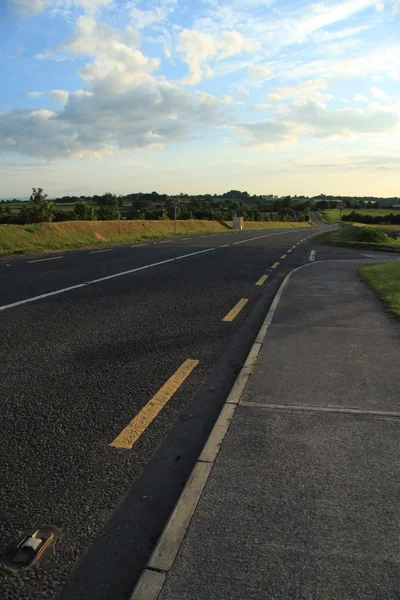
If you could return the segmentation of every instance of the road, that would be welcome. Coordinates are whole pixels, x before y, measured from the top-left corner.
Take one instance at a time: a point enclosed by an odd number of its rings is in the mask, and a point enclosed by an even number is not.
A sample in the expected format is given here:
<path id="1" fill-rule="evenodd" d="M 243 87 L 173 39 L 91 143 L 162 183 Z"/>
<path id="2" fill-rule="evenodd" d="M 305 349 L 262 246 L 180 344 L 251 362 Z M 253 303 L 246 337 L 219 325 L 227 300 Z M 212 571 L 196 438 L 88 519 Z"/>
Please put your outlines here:
<path id="1" fill-rule="evenodd" d="M 291 269 L 309 259 L 310 237 L 326 227 L 218 234 L 160 242 L 6 260 L 0 262 L 1 379 L 2 421 L 0 444 L 1 503 L 0 552 L 22 532 L 39 524 L 54 524 L 63 533 L 50 560 L 38 568 L 16 576 L 0 570 L 0 598 L 123 599 L 128 597 L 172 508 L 255 336 L 256 332 L 283 277 Z M 134 423 L 135 440 L 129 425 L 140 412 L 141 424 Z"/>

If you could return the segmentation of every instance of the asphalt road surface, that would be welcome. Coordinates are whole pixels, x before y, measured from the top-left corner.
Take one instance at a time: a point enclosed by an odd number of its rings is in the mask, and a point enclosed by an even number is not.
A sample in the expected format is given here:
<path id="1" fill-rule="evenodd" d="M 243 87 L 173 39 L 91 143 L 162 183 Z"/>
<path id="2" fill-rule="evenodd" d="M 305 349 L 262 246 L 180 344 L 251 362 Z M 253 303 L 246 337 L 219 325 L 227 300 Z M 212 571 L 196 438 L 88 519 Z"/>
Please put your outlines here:
<path id="1" fill-rule="evenodd" d="M 0 392 L 2 411 L 0 445 L 0 553 L 25 531 L 40 524 L 56 525 L 62 534 L 49 560 L 17 576 L 0 569 L 0 596 L 3 600 L 48 598 L 73 599 L 127 599 L 182 488 L 283 277 L 291 269 L 310 259 L 310 237 L 326 227 L 310 229 L 269 230 L 195 236 L 133 246 L 128 245 L 59 254 L 0 260 Z"/>

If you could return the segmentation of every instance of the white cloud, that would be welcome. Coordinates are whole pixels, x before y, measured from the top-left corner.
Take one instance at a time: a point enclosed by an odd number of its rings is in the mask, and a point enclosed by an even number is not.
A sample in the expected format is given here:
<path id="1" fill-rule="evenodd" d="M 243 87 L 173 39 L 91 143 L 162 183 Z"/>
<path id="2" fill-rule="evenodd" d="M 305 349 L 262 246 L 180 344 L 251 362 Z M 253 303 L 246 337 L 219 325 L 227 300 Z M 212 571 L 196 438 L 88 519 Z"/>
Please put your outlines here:
<path id="1" fill-rule="evenodd" d="M 328 110 L 318 102 L 310 101 L 301 106 L 293 106 L 291 112 L 292 119 L 297 123 L 305 125 L 309 127 L 312 134 L 317 138 L 346 137 L 357 134 L 376 133 L 386 133 L 393 132 L 398 125 L 400 120 L 397 111 L 382 110 L 367 113 L 360 109 L 347 109 Z"/>
<path id="2" fill-rule="evenodd" d="M 269 77 L 271 77 L 272 73 L 272 70 L 268 67 L 260 65 L 256 65 L 252 67 L 251 66 L 249 73 L 251 78 L 256 79 L 263 79 Z"/>
<path id="3" fill-rule="evenodd" d="M 385 91 L 375 86 L 372 86 L 370 90 L 371 94 L 377 98 L 384 101 L 388 101 L 390 99 L 388 95 L 387 95 Z"/>
<path id="4" fill-rule="evenodd" d="M 250 96 L 250 92 L 245 87 L 241 86 L 237 89 L 236 94 L 236 96 L 238 100 L 244 100 Z"/>
<path id="5" fill-rule="evenodd" d="M 394 16 L 398 16 L 396 15 L 400 14 L 400 4 L 399 2 L 395 2 L 393 5 L 392 10 L 392 15 Z"/>
<path id="6" fill-rule="evenodd" d="M 52 100 L 62 105 L 65 105 L 68 101 L 69 96 L 69 92 L 64 90 L 57 89 L 50 91 L 49 95 Z"/>
<path id="7" fill-rule="evenodd" d="M 361 54 L 348 57 L 332 58 L 327 58 L 316 60 L 310 60 L 306 62 L 298 60 L 294 60 L 290 63 L 275 64 L 274 70 L 278 76 L 288 79 L 298 80 L 299 78 L 314 77 L 321 77 L 325 79 L 340 78 L 344 77 L 348 78 L 355 77 L 370 77 L 377 73 L 384 74 L 388 74 L 393 71 L 393 65 L 400 64 L 400 44 L 378 46 L 371 52 L 364 50 Z"/>
<path id="8" fill-rule="evenodd" d="M 190 75 L 185 79 L 185 83 L 194 84 L 198 83 L 202 79 L 203 75 L 212 75 L 212 70 L 210 64 L 210 60 L 222 60 L 237 54 L 246 53 L 252 53 L 259 49 L 259 44 L 253 40 L 247 39 L 241 34 L 236 31 L 222 31 L 218 38 L 203 33 L 195 30 L 190 30 L 184 29 L 179 36 L 179 48 L 183 55 L 183 60 L 189 67 Z"/>
<path id="9" fill-rule="evenodd" d="M 27 93 L 28 97 L 33 98 L 41 97 L 45 95 L 46 93 L 47 92 L 39 91 L 32 91 Z"/>
<path id="10" fill-rule="evenodd" d="M 370 100 L 368 98 L 361 94 L 357 93 L 352 98 L 354 101 L 363 103 L 368 104 L 370 103 Z"/>
<path id="11" fill-rule="evenodd" d="M 279 145 L 287 145 L 295 143 L 299 134 L 302 130 L 302 127 L 294 123 L 274 120 L 274 118 L 263 122 L 255 122 L 241 123 L 237 125 L 239 135 L 247 138 L 247 144 L 253 146 L 265 149 L 271 149 Z"/>
<path id="12" fill-rule="evenodd" d="M 383 12 L 385 9 L 385 4 L 382 2 L 377 2 L 375 5 L 377 12 Z"/>
<path id="13" fill-rule="evenodd" d="M 106 6 L 112 3 L 114 0 L 5 0 L 15 7 L 22 15 L 27 16 L 41 12 L 46 9 L 55 7 L 60 8 L 64 8 L 74 6 L 82 8 L 87 12 L 91 14 L 94 14 L 98 8 Z"/>
<path id="14" fill-rule="evenodd" d="M 328 82 L 325 80 L 309 80 L 300 83 L 296 86 L 292 87 L 283 87 L 277 88 L 271 93 L 268 96 L 269 101 L 277 104 L 288 98 L 293 99 L 297 102 L 302 102 L 305 100 L 315 100 L 319 102 L 327 102 L 334 97 L 329 94 L 323 93 L 319 90 L 324 90 L 328 88 Z"/>
<path id="15" fill-rule="evenodd" d="M 106 90 L 116 89 L 121 91 L 139 83 L 149 82 L 153 79 L 151 73 L 159 66 L 159 60 L 146 57 L 141 51 L 133 46 L 135 39 L 135 33 L 130 26 L 123 32 L 104 24 L 98 23 L 92 18 L 88 16 L 82 16 L 77 20 L 75 36 L 58 49 L 63 52 L 83 57 L 87 56 L 94 57 L 94 61 L 77 70 L 79 74 L 87 83 L 100 85 Z"/>
<path id="16" fill-rule="evenodd" d="M 193 126 L 203 129 L 207 126 L 216 126 L 223 123 L 223 108 L 232 101 L 228 95 L 221 100 L 203 92 L 191 93 L 174 85 L 164 82 L 155 82 L 150 84 L 137 85 L 121 92 L 95 87 L 93 92 L 83 90 L 68 93 L 68 102 L 61 111 L 37 110 L 16 110 L 0 114 L 0 152 L 14 152 L 34 157 L 52 158 L 63 157 L 85 158 L 109 155 L 113 147 L 130 149 L 151 148 L 162 148 L 169 143 L 182 141 L 188 138 Z M 49 94 L 61 98 L 63 90 L 55 90 Z"/>
<path id="17" fill-rule="evenodd" d="M 132 18 L 134 27 L 138 29 L 143 29 L 155 23 L 165 20 L 167 17 L 169 12 L 173 9 L 173 5 L 169 5 L 162 7 L 157 7 L 152 10 L 143 10 L 136 8 L 132 9 L 131 14 L 130 12 Z"/>

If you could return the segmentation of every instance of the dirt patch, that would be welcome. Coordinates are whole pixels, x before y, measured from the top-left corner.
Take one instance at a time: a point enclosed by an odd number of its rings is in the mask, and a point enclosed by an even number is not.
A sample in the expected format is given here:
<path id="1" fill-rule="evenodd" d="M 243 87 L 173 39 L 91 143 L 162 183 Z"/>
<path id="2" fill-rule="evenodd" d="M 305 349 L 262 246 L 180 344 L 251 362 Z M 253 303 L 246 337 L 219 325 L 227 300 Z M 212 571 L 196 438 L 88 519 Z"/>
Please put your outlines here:
<path id="1" fill-rule="evenodd" d="M 95 237 L 100 240 L 101 240 L 106 242 L 110 240 L 108 240 L 100 234 L 96 232 L 94 232 Z"/>

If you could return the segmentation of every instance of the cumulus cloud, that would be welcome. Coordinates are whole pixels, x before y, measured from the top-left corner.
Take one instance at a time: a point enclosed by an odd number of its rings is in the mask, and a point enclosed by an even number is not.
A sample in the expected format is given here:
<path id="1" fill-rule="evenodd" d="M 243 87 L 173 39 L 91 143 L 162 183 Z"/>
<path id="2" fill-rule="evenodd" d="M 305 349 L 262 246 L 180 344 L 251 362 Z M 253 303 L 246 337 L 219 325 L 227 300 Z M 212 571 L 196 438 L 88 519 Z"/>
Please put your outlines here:
<path id="1" fill-rule="evenodd" d="M 193 94 L 166 82 L 159 82 L 152 85 L 140 85 L 118 94 L 106 94 L 81 91 L 69 93 L 67 105 L 59 112 L 44 110 L 17 110 L 0 114 L 0 151 L 15 152 L 34 157 L 54 158 L 59 157 L 78 157 L 99 156 L 110 153 L 113 147 L 137 149 L 147 147 L 160 148 L 171 142 L 175 142 L 187 139 L 193 125 L 204 126 L 216 125 L 222 123 L 221 109 L 226 103 L 228 99 L 219 100 L 213 96 L 199 92 Z"/>
<path id="2" fill-rule="evenodd" d="M 259 49 L 259 43 L 245 37 L 237 31 L 223 31 L 219 37 L 214 37 L 198 31 L 184 29 L 179 36 L 179 48 L 183 56 L 183 60 L 188 66 L 190 74 L 185 80 L 186 83 L 195 84 L 201 80 L 204 74 L 211 75 L 212 71 L 210 64 L 210 60 L 222 60 L 237 54 L 246 53 L 252 53 Z"/>
<path id="3" fill-rule="evenodd" d="M 69 92 L 64 90 L 57 89 L 50 91 L 49 95 L 52 100 L 62 105 L 65 105 L 68 101 L 69 96 Z"/>
<path id="4" fill-rule="evenodd" d="M 75 36 L 59 48 L 59 51 L 81 57 L 94 57 L 94 61 L 83 66 L 78 72 L 85 82 L 103 87 L 104 91 L 117 88 L 121 91 L 133 85 L 152 81 L 151 73 L 159 66 L 159 60 L 146 57 L 135 45 L 138 41 L 138 37 L 133 29 L 129 27 L 124 31 L 120 31 L 110 26 L 96 22 L 91 16 L 82 16 L 77 20 Z"/>
<path id="5" fill-rule="evenodd" d="M 385 4 L 382 2 L 377 2 L 375 5 L 377 12 L 383 12 L 385 9 Z"/>

